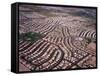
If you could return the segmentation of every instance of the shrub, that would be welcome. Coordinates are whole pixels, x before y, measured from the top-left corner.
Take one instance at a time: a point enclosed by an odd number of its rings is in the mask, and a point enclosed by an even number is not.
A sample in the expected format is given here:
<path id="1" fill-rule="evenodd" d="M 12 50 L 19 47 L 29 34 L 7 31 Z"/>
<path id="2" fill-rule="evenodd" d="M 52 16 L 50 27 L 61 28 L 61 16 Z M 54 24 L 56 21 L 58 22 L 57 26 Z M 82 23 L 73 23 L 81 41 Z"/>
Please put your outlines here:
<path id="1" fill-rule="evenodd" d="M 37 41 L 37 40 L 42 38 L 43 37 L 40 33 L 32 32 L 26 32 L 28 33 L 23 33 L 19 35 L 19 39 L 29 41 Z"/>

